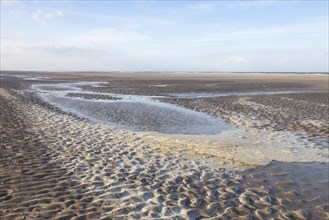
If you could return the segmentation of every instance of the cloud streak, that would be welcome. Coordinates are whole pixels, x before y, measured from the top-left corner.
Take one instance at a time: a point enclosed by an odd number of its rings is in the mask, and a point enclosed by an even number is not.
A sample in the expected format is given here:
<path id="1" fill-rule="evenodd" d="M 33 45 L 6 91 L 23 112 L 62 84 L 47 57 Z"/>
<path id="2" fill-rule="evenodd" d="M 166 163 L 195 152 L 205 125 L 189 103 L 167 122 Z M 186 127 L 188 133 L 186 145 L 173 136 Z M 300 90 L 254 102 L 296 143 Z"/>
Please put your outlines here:
<path id="1" fill-rule="evenodd" d="M 59 18 L 64 16 L 64 13 L 62 11 L 58 11 L 46 12 L 42 10 L 38 9 L 40 10 L 36 10 L 32 15 L 33 20 L 34 20 L 44 25 L 48 23 L 46 22 L 51 19 Z"/>
<path id="2" fill-rule="evenodd" d="M 1 0 L 0 2 L 1 6 L 7 7 L 11 7 L 17 5 L 21 3 L 21 1 L 15 0 Z"/>
<path id="3" fill-rule="evenodd" d="M 195 13 L 202 14 L 207 14 L 213 11 L 214 10 L 214 6 L 209 2 L 197 2 L 195 3 L 189 4 L 188 7 L 189 10 Z"/>
<path id="4" fill-rule="evenodd" d="M 93 45 L 95 46 L 100 45 L 104 45 L 116 43 L 121 43 L 138 42 L 151 40 L 151 37 L 147 35 L 132 31 L 120 30 L 113 28 L 104 28 L 102 29 L 97 29 L 86 32 L 79 35 L 69 37 L 65 39 L 64 39 L 63 43 L 68 44 L 77 45 Z"/>
<path id="5" fill-rule="evenodd" d="M 299 24 L 295 24 L 283 26 L 270 27 L 252 28 L 243 28 L 233 31 L 228 31 L 222 30 L 216 33 L 207 34 L 199 36 L 195 36 L 189 39 L 189 43 L 207 43 L 223 41 L 231 41 L 256 39 L 281 38 L 295 38 L 302 37 L 307 38 L 321 36 L 328 36 L 328 28 L 325 31 L 324 27 L 328 27 L 328 22 L 328 17 L 322 17 L 317 19 Z"/>
<path id="6" fill-rule="evenodd" d="M 16 69 L 99 70 L 160 70 L 184 71 L 188 70 L 203 71 L 313 71 L 328 70 L 328 13 L 323 9 L 322 4 L 315 6 L 310 3 L 285 3 L 270 1 L 222 1 L 190 2 L 176 1 L 170 2 L 157 1 L 150 3 L 133 4 L 124 2 L 105 1 L 95 5 L 88 1 L 82 2 L 71 1 L 64 4 L 46 1 L 23 1 L 19 3 L 10 3 L 1 12 L 1 69 Z M 273 19 L 261 20 L 264 13 L 272 15 Z M 278 8 L 272 10 L 271 7 L 283 7 L 278 20 Z M 260 9 L 267 8 L 256 13 L 243 9 Z M 56 20 L 66 17 L 62 21 Z"/>
<path id="7" fill-rule="evenodd" d="M 226 3 L 226 5 L 228 8 L 245 9 L 245 10 L 250 9 L 262 9 L 268 7 L 273 7 L 284 6 L 282 5 L 293 3 L 293 1 L 283 1 L 275 0 L 277 1 L 267 0 L 254 0 L 250 1 L 250 0 L 248 1 L 231 1 Z"/>

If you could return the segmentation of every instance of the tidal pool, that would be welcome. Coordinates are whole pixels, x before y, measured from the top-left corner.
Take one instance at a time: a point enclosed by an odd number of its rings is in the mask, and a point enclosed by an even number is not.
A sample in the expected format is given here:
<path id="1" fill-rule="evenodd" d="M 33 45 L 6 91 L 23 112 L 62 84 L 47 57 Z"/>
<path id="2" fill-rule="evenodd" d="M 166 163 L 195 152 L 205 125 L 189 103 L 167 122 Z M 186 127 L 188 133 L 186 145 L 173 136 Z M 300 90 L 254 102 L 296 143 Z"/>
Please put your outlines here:
<path id="1" fill-rule="evenodd" d="M 81 93 L 82 91 L 80 87 L 86 85 L 97 85 L 97 83 L 61 83 L 59 84 L 46 84 L 34 85 L 33 88 L 41 92 L 40 95 L 48 102 L 62 109 L 93 120 L 109 123 L 115 128 L 119 128 L 137 131 L 154 131 L 162 133 L 173 134 L 206 135 L 214 135 L 226 130 L 234 129 L 234 127 L 226 123 L 222 120 L 211 116 L 205 113 L 198 112 L 170 104 L 161 102 L 154 97 L 143 96 L 125 95 L 107 93 L 87 92 L 83 92 L 86 94 L 101 95 L 105 94 L 120 98 L 120 100 L 101 100 L 87 99 L 76 97 L 67 97 L 65 94 L 77 92 Z"/>

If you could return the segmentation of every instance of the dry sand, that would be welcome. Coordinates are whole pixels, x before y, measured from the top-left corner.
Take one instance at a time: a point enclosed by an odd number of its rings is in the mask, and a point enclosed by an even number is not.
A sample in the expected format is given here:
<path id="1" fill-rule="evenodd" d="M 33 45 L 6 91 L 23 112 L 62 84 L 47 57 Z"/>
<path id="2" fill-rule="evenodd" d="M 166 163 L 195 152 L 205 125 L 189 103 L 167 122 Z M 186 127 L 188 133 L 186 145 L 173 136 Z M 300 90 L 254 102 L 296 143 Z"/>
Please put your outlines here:
<path id="1" fill-rule="evenodd" d="M 202 218 L 227 219 L 328 219 L 328 163 L 328 149 L 328 115 L 327 88 L 324 82 L 329 77 L 320 75 L 286 76 L 269 75 L 199 76 L 186 76 L 132 75 L 89 78 L 80 74 L 51 74 L 46 76 L 58 80 L 110 81 L 107 87 L 84 86 L 85 91 L 146 95 L 162 95 L 170 93 L 240 91 L 253 91 L 266 88 L 270 90 L 299 89 L 304 93 L 203 98 L 199 99 L 166 97 L 164 101 L 222 117 L 241 130 L 238 136 L 230 137 L 230 132 L 211 139 L 209 135 L 176 135 L 147 131 L 134 131 L 114 129 L 106 123 L 96 122 L 62 110 L 44 102 L 28 85 L 49 83 L 48 79 L 32 78 L 41 74 L 23 73 L 32 76 L 20 78 L 1 76 L 1 134 L 0 219 L 177 219 L 197 219 Z M 73 93 L 71 98 L 117 100 L 111 96 L 77 95 Z M 269 164 L 273 160 L 299 163 L 273 163 L 268 166 L 245 170 L 251 167 Z"/>

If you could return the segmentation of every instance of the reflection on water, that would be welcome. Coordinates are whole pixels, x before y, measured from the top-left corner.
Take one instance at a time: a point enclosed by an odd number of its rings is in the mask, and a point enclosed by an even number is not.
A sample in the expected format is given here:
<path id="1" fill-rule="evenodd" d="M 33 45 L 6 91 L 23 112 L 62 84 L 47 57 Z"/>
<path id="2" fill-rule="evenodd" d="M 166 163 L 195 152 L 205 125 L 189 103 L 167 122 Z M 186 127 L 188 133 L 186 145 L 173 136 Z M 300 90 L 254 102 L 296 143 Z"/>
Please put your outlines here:
<path id="1" fill-rule="evenodd" d="M 109 123 L 113 128 L 125 129 L 135 131 L 154 131 L 170 135 L 157 134 L 160 139 L 163 137 L 172 140 L 178 139 L 183 141 L 181 145 L 186 147 L 190 142 L 192 147 L 196 146 L 204 152 L 210 153 L 217 158 L 232 158 L 231 163 L 235 163 L 249 165 L 266 164 L 274 160 L 289 162 L 297 161 L 302 162 L 318 161 L 323 162 L 328 160 L 326 149 L 314 147 L 306 140 L 301 140 L 300 137 L 290 132 L 280 131 L 273 132 L 266 130 L 242 125 L 243 121 L 238 121 L 239 128 L 235 128 L 222 120 L 201 112 L 197 112 L 189 109 L 160 101 L 163 96 L 148 96 L 126 95 L 107 93 L 102 93 L 82 90 L 87 85 L 92 86 L 98 83 L 70 83 L 33 85 L 32 88 L 36 89 L 44 100 L 58 107 L 67 112 L 72 112 L 82 117 L 97 121 L 104 123 Z"/>
<path id="2" fill-rule="evenodd" d="M 274 203 L 275 203 L 278 198 L 286 198 L 285 207 L 297 210 L 300 209 L 305 209 L 309 211 L 313 214 L 312 219 L 327 219 L 329 212 L 328 206 L 329 204 L 329 171 L 328 173 L 329 163 L 318 163 L 314 162 L 310 163 L 288 163 L 272 162 L 271 164 L 265 167 L 260 167 L 250 171 L 242 172 L 245 176 L 243 183 L 247 183 L 249 186 L 258 187 L 264 187 L 262 186 L 270 187 Z"/>
<path id="3" fill-rule="evenodd" d="M 34 85 L 33 88 L 47 93 L 41 95 L 49 102 L 61 108 L 66 111 L 70 111 L 82 116 L 99 121 L 108 122 L 115 127 L 133 130 L 153 131 L 171 134 L 187 134 L 202 135 L 200 134 L 214 135 L 226 130 L 235 129 L 221 120 L 210 116 L 204 113 L 197 112 L 170 104 L 160 102 L 151 97 L 113 94 L 107 93 L 107 95 L 111 95 L 122 99 L 118 100 L 91 100 L 80 98 L 66 96 L 67 93 L 81 92 L 80 86 L 97 84 L 95 83 L 61 83 L 63 84 Z M 101 93 L 90 92 L 90 94 L 99 95 L 105 94 Z"/>

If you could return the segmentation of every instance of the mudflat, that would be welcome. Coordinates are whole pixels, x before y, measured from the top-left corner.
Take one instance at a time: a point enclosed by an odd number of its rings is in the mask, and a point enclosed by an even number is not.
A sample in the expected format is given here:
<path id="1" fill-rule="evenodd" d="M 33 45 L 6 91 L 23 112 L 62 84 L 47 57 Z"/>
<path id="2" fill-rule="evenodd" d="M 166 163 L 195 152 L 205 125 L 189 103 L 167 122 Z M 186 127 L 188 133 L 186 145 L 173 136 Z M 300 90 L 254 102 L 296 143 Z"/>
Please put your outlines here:
<path id="1" fill-rule="evenodd" d="M 328 74 L 271 74 L 159 73 L 81 73 L 1 72 L 1 92 L 0 219 L 210 219 L 325 219 L 329 218 L 328 185 L 328 145 L 329 137 Z"/>

